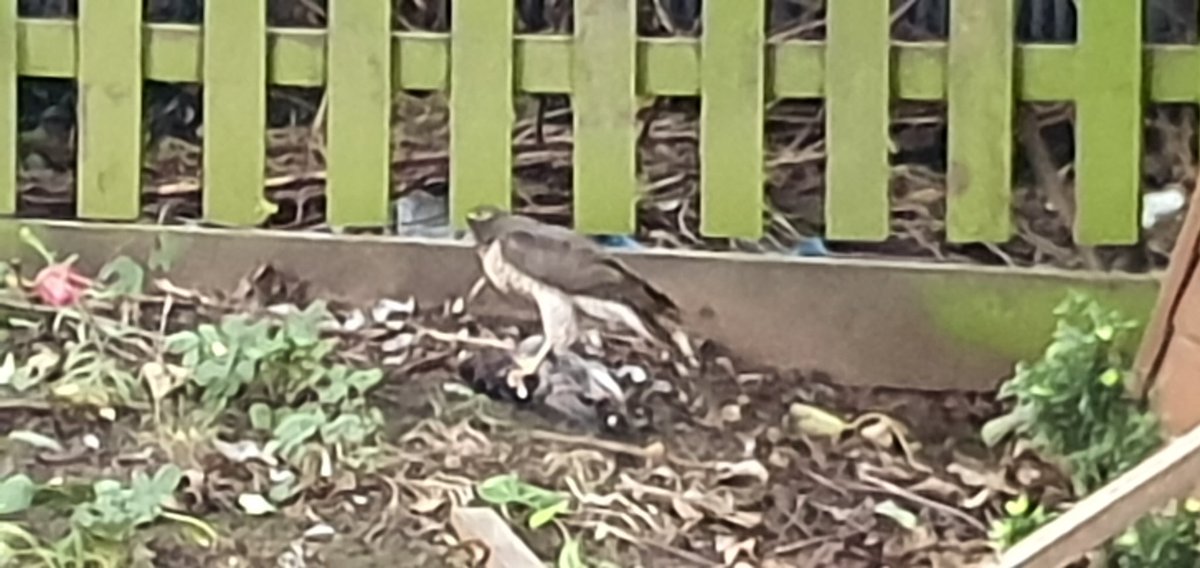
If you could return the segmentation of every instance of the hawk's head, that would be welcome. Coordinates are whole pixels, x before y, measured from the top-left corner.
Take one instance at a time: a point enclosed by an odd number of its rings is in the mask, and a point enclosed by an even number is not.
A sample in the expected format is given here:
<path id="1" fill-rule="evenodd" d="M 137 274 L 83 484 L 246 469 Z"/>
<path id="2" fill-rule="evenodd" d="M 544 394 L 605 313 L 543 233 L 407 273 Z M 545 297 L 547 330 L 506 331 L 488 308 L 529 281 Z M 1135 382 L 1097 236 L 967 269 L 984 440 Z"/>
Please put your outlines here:
<path id="1" fill-rule="evenodd" d="M 510 218 L 509 214 L 497 207 L 489 205 L 482 205 L 474 208 L 467 213 L 467 224 L 476 242 L 480 244 L 488 244 L 499 235 L 504 224 L 504 220 Z"/>

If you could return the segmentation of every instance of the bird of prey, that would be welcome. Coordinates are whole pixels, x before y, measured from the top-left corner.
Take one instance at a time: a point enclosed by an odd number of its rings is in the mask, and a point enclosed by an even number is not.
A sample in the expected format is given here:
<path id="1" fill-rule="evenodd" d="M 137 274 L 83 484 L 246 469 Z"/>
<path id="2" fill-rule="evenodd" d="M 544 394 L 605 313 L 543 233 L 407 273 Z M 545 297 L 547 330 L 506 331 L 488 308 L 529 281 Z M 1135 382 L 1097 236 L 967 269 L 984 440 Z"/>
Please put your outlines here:
<path id="1" fill-rule="evenodd" d="M 567 352 L 580 335 L 578 317 L 582 314 L 603 322 L 625 326 L 649 341 L 670 343 L 672 336 L 668 328 L 678 326 L 678 309 L 673 301 L 591 240 L 567 228 L 540 222 L 532 218 L 508 213 L 494 207 L 483 206 L 472 209 L 467 218 L 486 281 L 503 294 L 525 297 L 536 303 L 543 329 L 543 344 L 533 355 L 515 354 L 517 364 L 508 376 L 508 383 L 520 393 L 524 391 L 522 378 L 533 374 L 551 353 L 562 354 Z"/>

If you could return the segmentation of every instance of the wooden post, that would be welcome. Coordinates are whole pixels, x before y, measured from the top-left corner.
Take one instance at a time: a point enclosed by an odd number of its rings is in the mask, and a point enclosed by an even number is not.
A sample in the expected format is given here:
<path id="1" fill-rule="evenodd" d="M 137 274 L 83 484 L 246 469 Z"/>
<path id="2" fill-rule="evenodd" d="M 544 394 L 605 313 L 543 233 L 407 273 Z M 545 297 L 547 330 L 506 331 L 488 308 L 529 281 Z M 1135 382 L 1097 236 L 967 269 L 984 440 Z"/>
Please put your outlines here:
<path id="1" fill-rule="evenodd" d="M 1195 201 L 1194 194 L 1173 250 L 1153 315 L 1147 324 L 1134 366 L 1141 393 L 1150 393 L 1155 409 L 1161 417 L 1168 435 L 1180 435 L 1200 423 L 1200 377 L 1193 370 L 1200 368 L 1200 278 L 1196 278 L 1200 251 L 1200 208 Z"/>

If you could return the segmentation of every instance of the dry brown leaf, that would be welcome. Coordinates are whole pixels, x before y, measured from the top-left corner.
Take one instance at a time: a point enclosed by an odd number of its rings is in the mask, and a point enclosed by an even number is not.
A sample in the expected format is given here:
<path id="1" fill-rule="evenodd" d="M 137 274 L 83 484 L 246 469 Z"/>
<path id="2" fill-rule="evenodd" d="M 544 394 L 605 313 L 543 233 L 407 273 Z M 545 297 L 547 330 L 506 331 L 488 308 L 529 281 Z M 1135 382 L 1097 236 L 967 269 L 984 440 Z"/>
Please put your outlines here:
<path id="1" fill-rule="evenodd" d="M 844 420 L 830 412 L 815 406 L 797 402 L 790 405 L 785 427 L 791 434 L 796 435 L 813 437 L 836 438 L 850 428 L 850 424 Z"/>
<path id="2" fill-rule="evenodd" d="M 761 484 L 766 484 L 769 479 L 769 473 L 766 467 L 758 460 L 745 460 L 743 461 L 734 463 L 728 462 L 719 462 L 715 464 L 718 482 L 726 483 L 736 481 L 741 478 L 749 478 L 754 480 Z"/>
<path id="3" fill-rule="evenodd" d="M 745 539 L 740 541 L 735 537 L 731 535 L 717 535 L 714 541 L 715 551 L 722 556 L 724 565 L 729 566 L 733 566 L 737 560 L 744 556 L 750 559 L 754 559 L 757 542 L 754 538 Z"/>

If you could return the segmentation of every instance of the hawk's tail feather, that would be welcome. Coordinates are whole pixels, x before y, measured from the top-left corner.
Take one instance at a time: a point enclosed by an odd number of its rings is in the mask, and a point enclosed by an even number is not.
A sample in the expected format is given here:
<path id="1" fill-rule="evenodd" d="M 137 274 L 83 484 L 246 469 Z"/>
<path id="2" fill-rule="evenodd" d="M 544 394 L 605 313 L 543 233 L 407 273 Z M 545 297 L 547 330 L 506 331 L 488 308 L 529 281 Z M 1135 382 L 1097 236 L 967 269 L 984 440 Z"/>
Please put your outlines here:
<path id="1" fill-rule="evenodd" d="M 671 298 L 664 293 L 647 283 L 643 283 L 643 289 L 662 314 L 672 319 L 677 321 L 679 317 L 679 311 L 678 307 Z"/>
<path id="2" fill-rule="evenodd" d="M 689 362 L 696 361 L 695 351 L 692 346 L 690 337 L 684 330 L 678 316 L 678 309 L 672 304 L 672 310 L 662 310 L 656 313 L 649 313 L 643 310 L 636 310 L 650 333 L 672 351 L 682 356 Z"/>

